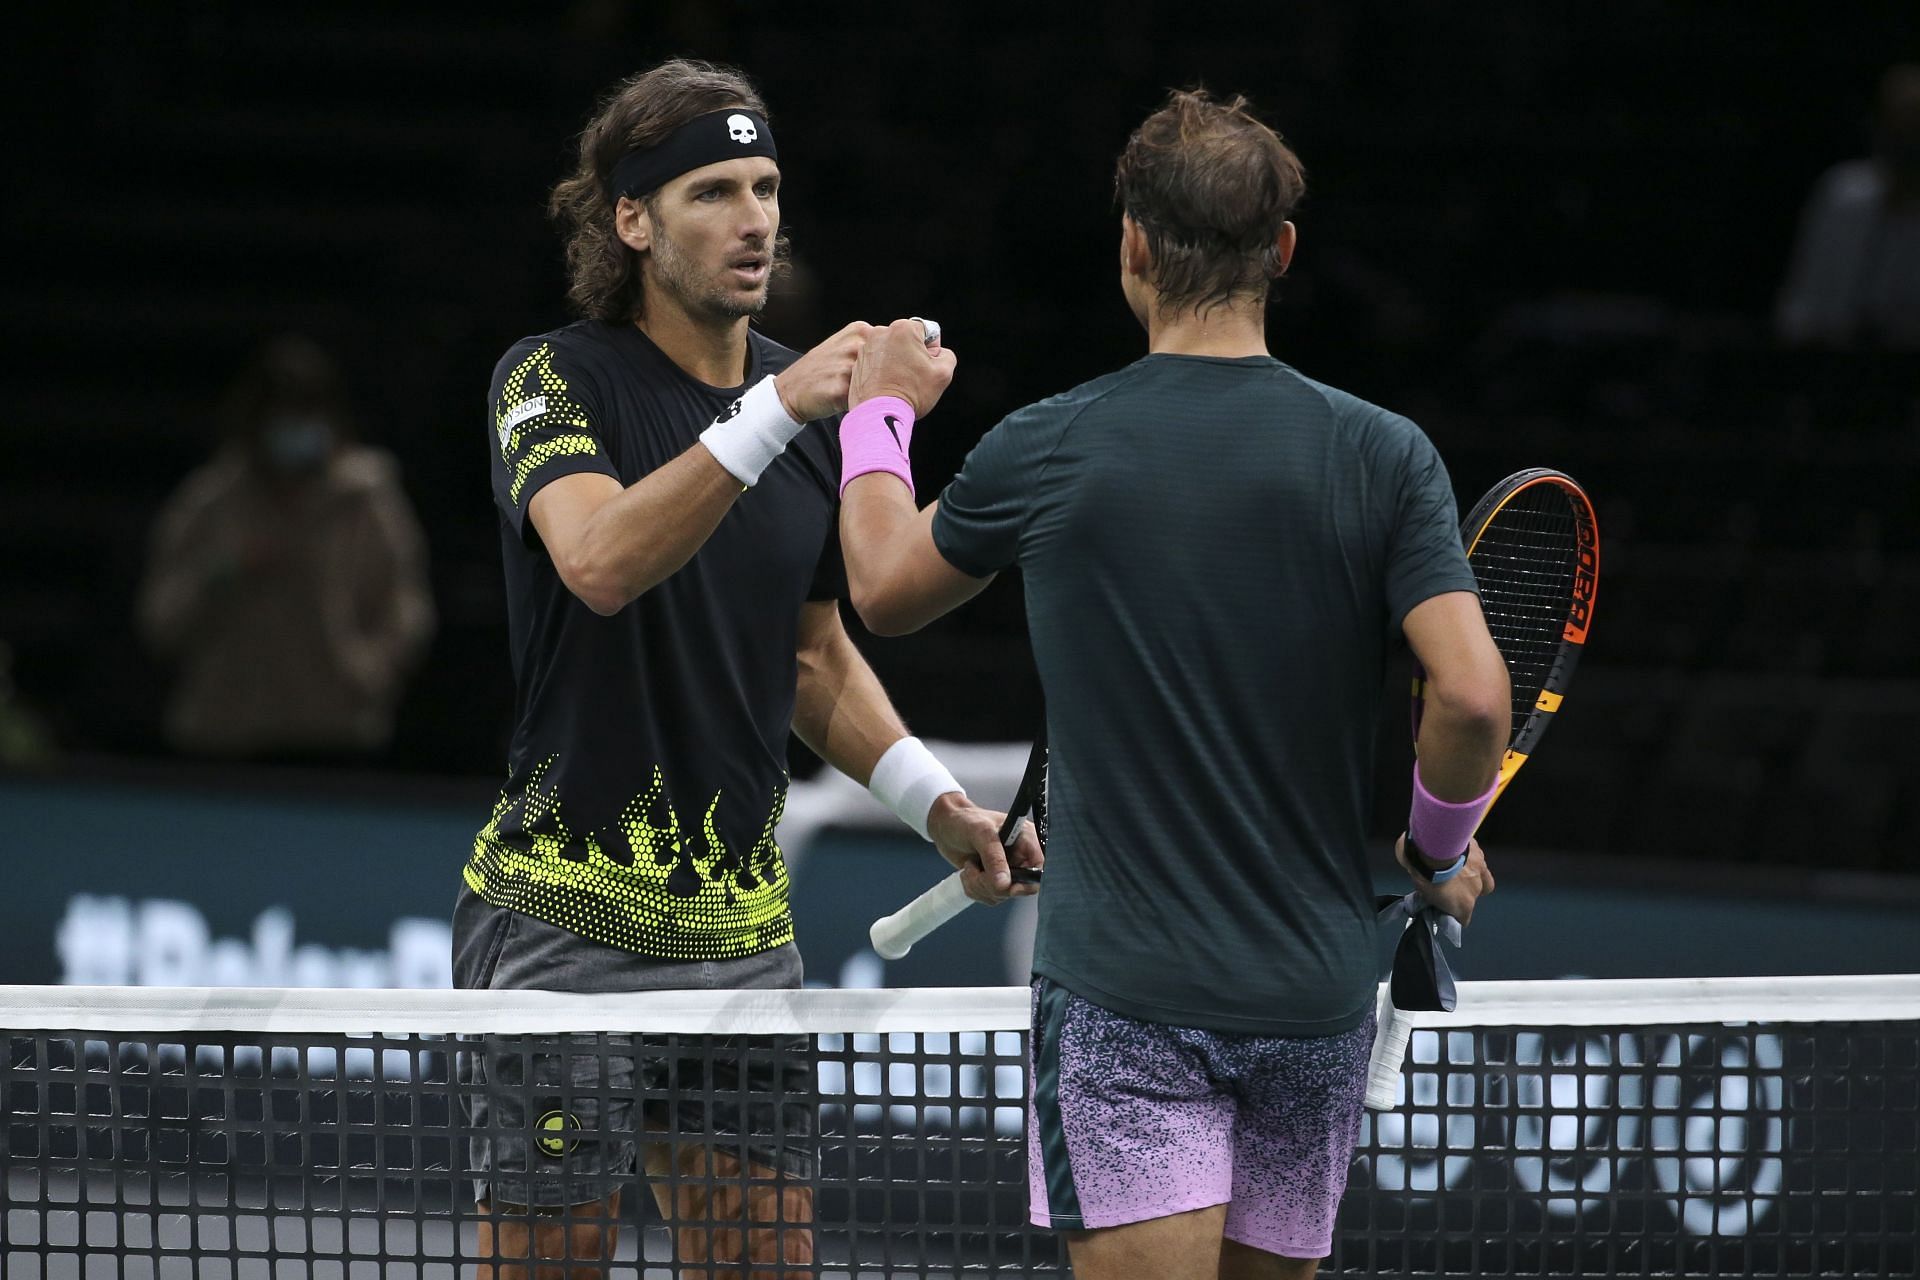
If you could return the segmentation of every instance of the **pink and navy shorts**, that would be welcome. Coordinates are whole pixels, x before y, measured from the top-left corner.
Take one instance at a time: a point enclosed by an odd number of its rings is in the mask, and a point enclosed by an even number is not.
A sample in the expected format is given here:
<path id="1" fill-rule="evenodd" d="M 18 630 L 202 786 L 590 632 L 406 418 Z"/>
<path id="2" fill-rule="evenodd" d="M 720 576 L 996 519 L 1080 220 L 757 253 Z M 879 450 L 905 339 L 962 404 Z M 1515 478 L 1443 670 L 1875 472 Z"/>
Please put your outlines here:
<path id="1" fill-rule="evenodd" d="M 1226 1239 L 1294 1259 L 1330 1254 L 1335 1219 L 1358 1136 L 1374 1023 L 1371 1014 L 1353 1030 L 1320 1038 L 1218 1032 L 1142 1021 L 1102 1008 L 1043 977 L 1033 981 L 1032 1092 L 1028 1123 L 1031 1222 L 1068 1231 L 1117 1226 L 1227 1203 Z"/>

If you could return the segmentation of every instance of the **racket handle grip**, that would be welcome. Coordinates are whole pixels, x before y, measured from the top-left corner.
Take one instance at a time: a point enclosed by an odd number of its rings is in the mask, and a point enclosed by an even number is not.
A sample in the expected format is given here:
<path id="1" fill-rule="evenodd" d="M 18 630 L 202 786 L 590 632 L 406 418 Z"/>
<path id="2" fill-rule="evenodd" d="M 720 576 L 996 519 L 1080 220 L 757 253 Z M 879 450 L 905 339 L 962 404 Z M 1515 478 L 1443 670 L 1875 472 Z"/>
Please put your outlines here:
<path id="1" fill-rule="evenodd" d="M 896 960 L 908 954 L 913 945 L 966 909 L 971 900 L 967 897 L 960 873 L 956 871 L 895 912 L 877 920 L 870 927 L 869 935 L 874 950 L 885 959 Z"/>
<path id="2" fill-rule="evenodd" d="M 1411 1016 L 1393 1005 L 1390 997 L 1383 992 L 1379 1003 L 1377 1031 L 1368 1067 L 1364 1105 L 1371 1110 L 1391 1110 L 1397 1105 L 1403 1065 L 1413 1027 Z"/>

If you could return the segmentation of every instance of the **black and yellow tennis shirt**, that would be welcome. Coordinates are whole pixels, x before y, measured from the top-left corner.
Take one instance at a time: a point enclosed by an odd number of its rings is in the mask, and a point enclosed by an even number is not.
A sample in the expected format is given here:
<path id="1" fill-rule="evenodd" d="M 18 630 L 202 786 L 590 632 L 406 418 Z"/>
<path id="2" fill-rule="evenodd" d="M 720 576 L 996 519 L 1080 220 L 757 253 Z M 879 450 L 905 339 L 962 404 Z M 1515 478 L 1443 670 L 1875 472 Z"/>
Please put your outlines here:
<path id="1" fill-rule="evenodd" d="M 786 750 L 796 694 L 796 649 L 801 605 L 845 594 L 837 533 L 838 440 L 833 421 L 808 424 L 686 565 L 611 617 L 598 616 L 565 587 L 526 513 L 534 492 L 564 474 L 596 471 L 629 485 L 683 453 L 747 386 L 793 362 L 796 354 L 753 332 L 743 387 L 711 388 L 684 373 L 635 327 L 584 321 L 516 344 L 496 367 L 488 407 L 493 489 L 500 520 L 516 703 L 507 782 L 490 820 L 477 836 L 463 876 L 475 893 L 497 906 L 529 914 L 593 940 L 668 960 L 741 958 L 792 940 L 785 865 L 775 837 L 788 785 Z"/>

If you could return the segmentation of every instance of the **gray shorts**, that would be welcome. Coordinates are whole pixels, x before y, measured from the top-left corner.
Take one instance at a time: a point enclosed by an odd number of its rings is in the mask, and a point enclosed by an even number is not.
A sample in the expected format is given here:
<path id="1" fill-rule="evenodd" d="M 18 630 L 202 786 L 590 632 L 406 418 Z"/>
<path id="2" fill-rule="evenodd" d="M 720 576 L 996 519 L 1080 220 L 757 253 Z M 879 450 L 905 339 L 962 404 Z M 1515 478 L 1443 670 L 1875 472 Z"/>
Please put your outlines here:
<path id="1" fill-rule="evenodd" d="M 636 1161 L 635 1116 L 662 1141 L 692 1139 L 779 1174 L 811 1178 L 817 1101 L 808 1036 L 695 1037 L 611 1035 L 481 1037 L 457 1056 L 460 1097 L 469 1132 L 477 1198 L 524 1206 L 558 1206 L 603 1200 L 631 1180 Z M 604 993 L 678 989 L 790 989 L 802 986 L 803 962 L 794 943 L 736 961 L 664 961 L 594 942 L 541 920 L 489 904 L 462 884 L 453 915 L 453 975 L 456 988 Z"/>

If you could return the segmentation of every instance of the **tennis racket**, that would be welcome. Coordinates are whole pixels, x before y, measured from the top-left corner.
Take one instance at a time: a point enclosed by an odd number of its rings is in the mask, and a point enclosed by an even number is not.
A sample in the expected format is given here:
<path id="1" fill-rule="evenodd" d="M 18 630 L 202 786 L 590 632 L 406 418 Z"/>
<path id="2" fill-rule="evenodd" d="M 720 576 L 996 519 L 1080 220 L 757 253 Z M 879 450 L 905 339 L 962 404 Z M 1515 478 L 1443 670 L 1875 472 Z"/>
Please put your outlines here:
<path id="1" fill-rule="evenodd" d="M 913 945 L 963 911 L 972 902 L 965 893 L 961 874 L 956 871 L 897 911 L 872 923 L 869 936 L 874 950 L 885 959 L 899 959 L 908 954 Z M 1044 724 L 1032 747 L 1023 775 L 998 836 L 1002 845 L 1010 853 L 1022 822 L 1031 810 L 1037 837 L 1044 849 L 1046 838 L 1046 796 L 1047 748 Z M 1042 869 L 1009 865 L 1011 878 L 1015 883 L 1039 883 L 1042 878 Z"/>
<path id="2" fill-rule="evenodd" d="M 1480 500 L 1462 523 L 1462 537 L 1492 637 L 1508 668 L 1513 697 L 1510 739 L 1499 770 L 1489 810 L 1533 753 L 1558 710 L 1588 634 L 1596 596 L 1599 563 L 1597 525 L 1590 499 L 1573 479 L 1555 470 L 1534 467 L 1505 478 Z M 1413 1020 L 1388 997 L 1381 1001 L 1379 1026 L 1369 1067 L 1366 1106 L 1378 1110 L 1393 1108 Z M 1416 662 L 1413 683 L 1413 730 L 1417 738 L 1425 691 L 1425 675 Z M 1417 916 L 1407 928 L 1427 928 Z"/>

